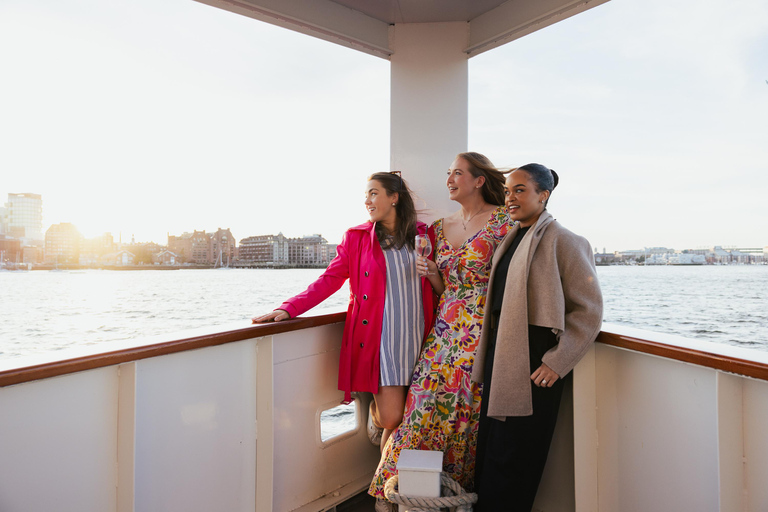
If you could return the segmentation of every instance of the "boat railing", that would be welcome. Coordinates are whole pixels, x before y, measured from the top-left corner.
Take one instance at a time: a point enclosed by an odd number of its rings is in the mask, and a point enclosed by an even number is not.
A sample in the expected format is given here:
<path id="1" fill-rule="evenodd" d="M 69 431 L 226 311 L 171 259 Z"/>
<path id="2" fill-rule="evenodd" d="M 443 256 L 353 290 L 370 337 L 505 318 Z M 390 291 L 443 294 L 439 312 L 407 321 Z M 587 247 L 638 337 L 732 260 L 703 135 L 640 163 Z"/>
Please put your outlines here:
<path id="1" fill-rule="evenodd" d="M 137 510 L 209 510 L 250 511 L 327 510 L 366 487 L 378 460 L 378 450 L 367 441 L 364 424 L 368 395 L 356 396 L 355 420 L 346 432 L 326 440 L 321 433 L 323 412 L 333 408 L 343 398 L 336 385 L 343 312 L 178 339 L 30 365 L 5 361 L 0 368 L 0 510 L 132 511 Z M 768 373 L 768 353 L 605 324 L 597 342 L 576 368 L 565 398 L 536 507 L 548 512 L 680 510 L 745 511 L 768 510 Z"/>

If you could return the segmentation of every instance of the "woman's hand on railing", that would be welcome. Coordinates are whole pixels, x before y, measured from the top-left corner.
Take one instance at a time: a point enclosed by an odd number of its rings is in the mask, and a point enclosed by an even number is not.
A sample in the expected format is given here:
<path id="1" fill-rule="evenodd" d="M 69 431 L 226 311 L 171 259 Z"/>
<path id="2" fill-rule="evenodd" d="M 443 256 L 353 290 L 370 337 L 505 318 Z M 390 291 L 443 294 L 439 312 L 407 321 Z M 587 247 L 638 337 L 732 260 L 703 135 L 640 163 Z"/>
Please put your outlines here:
<path id="1" fill-rule="evenodd" d="M 277 309 L 270 313 L 260 316 L 252 318 L 252 323 L 256 324 L 259 323 L 273 322 L 277 322 L 285 320 L 290 319 L 289 313 L 281 309 Z"/>

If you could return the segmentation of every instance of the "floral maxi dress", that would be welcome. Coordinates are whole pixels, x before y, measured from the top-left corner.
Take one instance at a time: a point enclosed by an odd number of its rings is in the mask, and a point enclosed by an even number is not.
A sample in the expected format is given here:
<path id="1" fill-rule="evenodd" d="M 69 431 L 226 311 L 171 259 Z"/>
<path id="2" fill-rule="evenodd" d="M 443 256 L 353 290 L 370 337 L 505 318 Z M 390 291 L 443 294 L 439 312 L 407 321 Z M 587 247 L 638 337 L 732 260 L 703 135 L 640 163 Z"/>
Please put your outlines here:
<path id="1" fill-rule="evenodd" d="M 446 287 L 439 301 L 435 326 L 427 337 L 416 365 L 407 396 L 403 421 L 388 440 L 369 491 L 371 495 L 383 498 L 383 488 L 387 480 L 396 473 L 397 460 L 402 449 L 437 450 L 444 452 L 443 472 L 454 479 L 468 491 L 473 490 L 475 457 L 482 384 L 471 382 L 470 378 L 480 334 L 493 251 L 505 235 L 510 225 L 509 216 L 503 207 L 499 207 L 493 213 L 484 227 L 457 248 L 453 248 L 442 233 L 442 218 L 433 224 L 436 237 L 435 261 L 441 273 Z"/>

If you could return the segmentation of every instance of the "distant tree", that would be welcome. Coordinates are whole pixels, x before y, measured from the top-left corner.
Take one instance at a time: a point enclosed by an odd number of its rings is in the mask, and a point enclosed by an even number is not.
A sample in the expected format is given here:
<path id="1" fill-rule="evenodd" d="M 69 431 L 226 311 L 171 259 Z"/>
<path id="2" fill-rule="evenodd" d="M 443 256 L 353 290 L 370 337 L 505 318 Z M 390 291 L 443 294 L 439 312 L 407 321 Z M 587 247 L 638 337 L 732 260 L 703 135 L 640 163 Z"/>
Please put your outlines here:
<path id="1" fill-rule="evenodd" d="M 137 245 L 131 246 L 130 251 L 135 255 L 134 263 L 137 265 L 152 265 L 152 254 L 149 247 L 142 245 Z"/>

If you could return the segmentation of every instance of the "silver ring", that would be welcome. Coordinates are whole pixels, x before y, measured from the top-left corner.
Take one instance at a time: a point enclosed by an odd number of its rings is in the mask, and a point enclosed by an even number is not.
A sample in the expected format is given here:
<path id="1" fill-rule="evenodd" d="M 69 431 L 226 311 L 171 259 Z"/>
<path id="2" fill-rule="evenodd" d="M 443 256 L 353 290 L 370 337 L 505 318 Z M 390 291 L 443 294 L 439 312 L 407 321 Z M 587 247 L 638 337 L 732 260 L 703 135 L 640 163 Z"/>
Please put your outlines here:
<path id="1" fill-rule="evenodd" d="M 544 378 L 542 381 L 543 386 L 544 384 L 545 386 L 547 382 Z"/>

